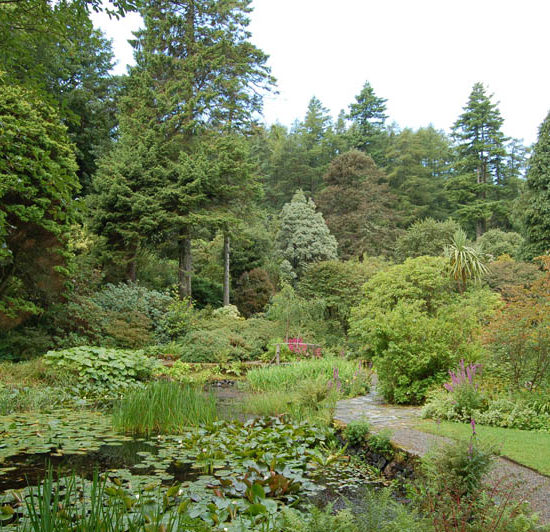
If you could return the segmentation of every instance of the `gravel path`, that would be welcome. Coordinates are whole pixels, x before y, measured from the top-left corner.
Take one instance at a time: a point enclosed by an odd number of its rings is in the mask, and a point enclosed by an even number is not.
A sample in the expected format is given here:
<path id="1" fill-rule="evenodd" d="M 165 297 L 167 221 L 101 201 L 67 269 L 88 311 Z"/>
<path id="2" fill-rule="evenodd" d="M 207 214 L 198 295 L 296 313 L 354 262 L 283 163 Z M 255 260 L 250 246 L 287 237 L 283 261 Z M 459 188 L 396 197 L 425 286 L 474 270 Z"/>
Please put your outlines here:
<path id="1" fill-rule="evenodd" d="M 418 456 L 422 456 L 435 444 L 450 440 L 443 437 L 422 432 L 413 428 L 420 415 L 420 407 L 401 407 L 384 404 L 383 400 L 376 392 L 374 385 L 370 393 L 365 396 L 339 401 L 333 418 L 343 423 L 348 423 L 353 420 L 366 419 L 376 431 L 386 428 L 392 430 L 392 442 L 407 451 Z M 550 524 L 550 478 L 540 474 L 528 468 L 515 463 L 505 458 L 499 457 L 491 475 L 491 480 L 498 482 L 514 483 L 517 487 L 514 495 L 516 500 L 525 499 L 531 504 L 531 508 L 539 514 L 541 524 Z"/>

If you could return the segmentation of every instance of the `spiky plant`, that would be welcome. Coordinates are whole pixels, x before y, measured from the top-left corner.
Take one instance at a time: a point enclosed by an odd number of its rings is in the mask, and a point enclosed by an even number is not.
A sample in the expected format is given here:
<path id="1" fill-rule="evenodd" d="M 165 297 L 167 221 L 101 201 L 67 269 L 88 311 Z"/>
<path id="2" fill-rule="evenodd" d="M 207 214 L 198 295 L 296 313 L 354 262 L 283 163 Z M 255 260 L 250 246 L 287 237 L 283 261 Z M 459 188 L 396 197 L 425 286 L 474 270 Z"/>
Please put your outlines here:
<path id="1" fill-rule="evenodd" d="M 450 244 L 446 249 L 446 254 L 450 262 L 450 271 L 453 279 L 457 284 L 458 292 L 464 293 L 468 281 L 480 282 L 481 277 L 489 271 L 484 262 L 484 256 L 476 247 L 469 245 L 466 233 L 461 228 L 455 232 Z"/>

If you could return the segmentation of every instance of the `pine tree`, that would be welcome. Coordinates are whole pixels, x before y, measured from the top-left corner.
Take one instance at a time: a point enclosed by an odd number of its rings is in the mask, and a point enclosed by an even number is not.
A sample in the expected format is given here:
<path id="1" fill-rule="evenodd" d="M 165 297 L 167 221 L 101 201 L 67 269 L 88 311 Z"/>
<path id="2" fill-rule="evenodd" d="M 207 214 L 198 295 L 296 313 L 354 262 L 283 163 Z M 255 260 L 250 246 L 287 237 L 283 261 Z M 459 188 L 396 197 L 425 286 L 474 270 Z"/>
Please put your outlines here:
<path id="1" fill-rule="evenodd" d="M 385 129 L 385 122 L 387 118 L 386 111 L 386 99 L 376 96 L 372 87 L 368 81 L 366 81 L 360 93 L 356 97 L 356 102 L 351 104 L 349 108 L 348 118 L 352 121 L 352 126 L 350 132 L 352 139 L 353 147 L 370 155 L 378 166 L 383 166 L 384 162 L 385 143 L 387 136 Z"/>
<path id="2" fill-rule="evenodd" d="M 539 128 L 538 139 L 533 149 L 533 153 L 529 161 L 529 166 L 527 177 L 526 207 L 523 220 L 524 234 L 526 240 L 523 255 L 527 258 L 548 254 L 550 250 L 550 112 Z"/>
<path id="3" fill-rule="evenodd" d="M 484 86 L 480 83 L 475 83 L 463 112 L 453 126 L 452 135 L 454 139 L 457 159 L 455 165 L 457 173 L 448 183 L 449 196 L 454 205 L 454 214 L 464 226 L 479 237 L 490 227 L 508 225 L 511 209 L 511 203 L 517 191 L 505 178 L 505 162 L 508 156 L 505 145 L 508 140 L 501 130 L 503 119 L 496 104 L 491 101 L 492 95 L 487 95 Z"/>

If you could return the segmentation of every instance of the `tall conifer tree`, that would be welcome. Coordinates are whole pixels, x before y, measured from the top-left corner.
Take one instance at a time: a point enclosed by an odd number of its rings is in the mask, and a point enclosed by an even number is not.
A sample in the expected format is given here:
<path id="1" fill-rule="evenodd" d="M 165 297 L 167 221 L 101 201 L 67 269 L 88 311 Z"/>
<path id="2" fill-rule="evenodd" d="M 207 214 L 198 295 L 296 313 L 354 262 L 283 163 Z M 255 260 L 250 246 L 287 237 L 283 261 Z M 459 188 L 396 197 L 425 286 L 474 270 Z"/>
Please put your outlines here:
<path id="1" fill-rule="evenodd" d="M 534 147 L 532 156 L 529 162 L 529 167 L 527 175 L 527 189 L 526 208 L 524 216 L 524 234 L 526 240 L 523 254 L 528 258 L 550 253 L 550 112 L 540 126 L 538 140 Z"/>

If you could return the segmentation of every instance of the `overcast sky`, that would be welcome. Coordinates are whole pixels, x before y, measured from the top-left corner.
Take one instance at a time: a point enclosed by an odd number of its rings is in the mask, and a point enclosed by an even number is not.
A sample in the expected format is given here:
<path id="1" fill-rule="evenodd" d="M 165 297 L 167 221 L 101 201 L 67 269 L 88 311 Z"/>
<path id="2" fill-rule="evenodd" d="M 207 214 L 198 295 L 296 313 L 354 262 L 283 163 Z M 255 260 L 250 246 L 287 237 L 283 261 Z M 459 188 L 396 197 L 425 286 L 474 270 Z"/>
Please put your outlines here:
<path id="1" fill-rule="evenodd" d="M 536 140 L 538 127 L 550 109 L 550 34 L 547 29 L 550 18 L 550 0 L 428 0 L 254 0 L 250 27 L 254 43 L 270 56 L 269 63 L 278 82 L 278 96 L 270 95 L 265 98 L 264 115 L 267 123 L 280 122 L 289 126 L 296 118 L 303 119 L 309 99 L 315 94 L 334 116 L 352 102 L 368 79 L 378 96 L 386 98 L 389 117 L 401 127 L 416 128 L 430 124 L 448 131 L 460 113 L 475 82 L 482 81 L 494 95 L 505 121 L 503 128 L 506 134 L 530 143 Z M 97 24 L 113 42 L 118 63 L 117 72 L 125 72 L 125 65 L 132 62 L 132 50 L 126 41 L 141 22 L 135 13 L 120 21 L 111 21 L 103 15 L 93 15 Z"/>

